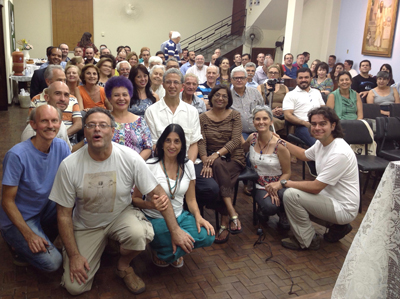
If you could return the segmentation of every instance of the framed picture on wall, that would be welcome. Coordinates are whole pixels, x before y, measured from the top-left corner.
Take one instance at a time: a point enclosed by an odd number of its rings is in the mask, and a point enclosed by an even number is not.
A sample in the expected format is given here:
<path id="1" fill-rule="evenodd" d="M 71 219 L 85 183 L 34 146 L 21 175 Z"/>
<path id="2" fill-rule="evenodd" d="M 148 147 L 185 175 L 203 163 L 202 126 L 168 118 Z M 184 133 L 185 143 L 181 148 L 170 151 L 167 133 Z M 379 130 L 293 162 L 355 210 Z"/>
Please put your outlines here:
<path id="1" fill-rule="evenodd" d="M 398 5 L 399 0 L 367 0 L 368 4 L 362 47 L 362 54 L 371 56 L 392 57 L 392 50 L 396 20 L 397 19 Z"/>

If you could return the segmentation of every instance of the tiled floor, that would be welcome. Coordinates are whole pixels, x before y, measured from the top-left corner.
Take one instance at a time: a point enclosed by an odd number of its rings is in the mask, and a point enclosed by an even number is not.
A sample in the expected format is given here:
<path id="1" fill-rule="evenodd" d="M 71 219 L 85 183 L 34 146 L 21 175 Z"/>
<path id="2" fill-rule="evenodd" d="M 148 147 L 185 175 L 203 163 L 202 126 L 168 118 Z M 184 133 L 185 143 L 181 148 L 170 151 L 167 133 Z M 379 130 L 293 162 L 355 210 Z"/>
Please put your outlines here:
<path id="1" fill-rule="evenodd" d="M 374 192 L 369 188 L 363 202 L 363 211 L 352 224 L 354 229 L 349 235 L 336 244 L 323 243 L 319 251 L 307 251 L 297 252 L 284 249 L 280 244 L 280 240 L 288 234 L 277 228 L 277 216 L 273 217 L 263 227 L 265 235 L 265 244 L 253 246 L 258 237 L 256 233 L 257 229 L 252 223 L 252 207 L 251 198 L 243 194 L 240 185 L 237 207 L 243 226 L 243 234 L 231 236 L 228 243 L 195 250 L 192 254 L 184 257 L 185 265 L 182 269 L 168 268 L 159 268 L 153 265 L 147 251 L 141 254 L 131 263 L 137 274 L 145 280 L 147 291 L 136 298 L 295 298 L 295 294 L 289 295 L 291 281 L 289 276 L 278 264 L 271 261 L 264 262 L 272 250 L 273 260 L 280 262 L 289 272 L 295 284 L 292 290 L 302 298 L 329 298 L 347 252 Z M 0 298 L 73 298 L 59 284 L 63 269 L 51 274 L 44 274 L 31 267 L 17 267 L 13 265 L 11 256 L 2 238 L 0 238 Z M 135 298 L 125 287 L 122 281 L 114 275 L 117 258 L 103 254 L 101 267 L 95 278 L 92 290 L 78 297 L 80 298 Z M 18 142 L 26 120 L 27 110 L 17 107 L 10 107 L 9 112 L 0 112 L 0 157 L 3 161 L 5 152 Z M 292 169 L 294 180 L 300 180 L 301 164 L 299 161 Z M 206 210 L 206 218 L 215 224 L 212 210 Z M 324 233 L 324 228 L 315 224 L 317 232 Z M 307 175 L 307 180 L 312 178 Z"/>

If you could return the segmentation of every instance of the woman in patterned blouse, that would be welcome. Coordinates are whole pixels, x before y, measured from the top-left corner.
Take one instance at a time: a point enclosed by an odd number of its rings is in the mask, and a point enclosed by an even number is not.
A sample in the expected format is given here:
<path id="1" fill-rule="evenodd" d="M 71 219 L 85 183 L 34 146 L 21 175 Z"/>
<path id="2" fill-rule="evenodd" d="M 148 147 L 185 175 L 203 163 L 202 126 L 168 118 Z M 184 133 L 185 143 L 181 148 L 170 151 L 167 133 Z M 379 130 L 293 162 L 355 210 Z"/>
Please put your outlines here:
<path id="1" fill-rule="evenodd" d="M 322 63 L 317 64 L 315 68 L 316 76 L 312 79 L 311 83 L 311 87 L 321 90 L 319 91 L 327 96 L 333 89 L 333 84 L 334 86 L 332 79 L 331 79 L 327 77 L 329 70 L 329 65 L 324 62 L 320 62 Z"/>

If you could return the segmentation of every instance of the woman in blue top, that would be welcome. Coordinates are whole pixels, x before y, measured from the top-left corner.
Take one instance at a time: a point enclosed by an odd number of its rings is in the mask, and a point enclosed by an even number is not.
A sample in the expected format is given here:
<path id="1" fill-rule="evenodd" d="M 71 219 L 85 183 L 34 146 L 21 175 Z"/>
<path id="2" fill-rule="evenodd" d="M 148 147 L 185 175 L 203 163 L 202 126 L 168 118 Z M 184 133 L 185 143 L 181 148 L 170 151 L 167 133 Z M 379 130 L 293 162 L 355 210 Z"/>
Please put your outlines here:
<path id="1" fill-rule="evenodd" d="M 129 79 L 132 83 L 134 88 L 129 107 L 129 111 L 134 114 L 138 115 L 143 116 L 147 108 L 154 103 L 159 100 L 158 95 L 151 91 L 151 82 L 149 78 L 149 73 L 146 67 L 141 64 L 139 64 L 130 70 Z"/>
<path id="2" fill-rule="evenodd" d="M 138 207 L 141 208 L 153 226 L 154 232 L 154 239 L 150 244 L 152 251 L 152 255 L 153 263 L 160 267 L 166 267 L 170 265 L 177 268 L 182 267 L 184 263 L 183 256 L 194 248 L 205 247 L 210 246 L 214 241 L 215 237 L 215 233 L 212 225 L 201 216 L 197 203 L 195 193 L 195 180 L 196 178 L 193 161 L 186 159 L 186 144 L 184 132 L 181 126 L 177 124 L 170 124 L 161 135 L 157 143 L 156 158 L 149 160 L 148 165 L 151 170 L 166 193 L 168 197 L 162 197 L 157 201 L 148 197 L 143 201 L 141 192 L 136 188 L 133 195 L 133 204 Z M 163 216 L 163 212 L 170 206 L 171 203 L 177 222 L 181 229 L 191 236 L 190 238 L 193 243 L 192 248 L 183 248 L 174 246 L 171 241 L 171 235 Z M 189 211 L 183 209 L 184 200 L 185 200 Z"/>

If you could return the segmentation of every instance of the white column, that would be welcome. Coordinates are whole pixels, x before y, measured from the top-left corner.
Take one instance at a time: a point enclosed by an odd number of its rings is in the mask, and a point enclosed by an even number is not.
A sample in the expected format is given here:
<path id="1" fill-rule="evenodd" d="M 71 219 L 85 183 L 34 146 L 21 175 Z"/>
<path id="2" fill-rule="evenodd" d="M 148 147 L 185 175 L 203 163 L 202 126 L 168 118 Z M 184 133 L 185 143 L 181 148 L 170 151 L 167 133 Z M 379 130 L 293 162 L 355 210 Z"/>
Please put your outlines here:
<path id="1" fill-rule="evenodd" d="M 292 53 L 294 57 L 294 61 L 295 61 L 297 53 L 299 43 L 301 36 L 301 27 L 303 10 L 304 0 L 288 0 L 288 7 L 286 19 L 285 35 L 285 39 L 283 53 L 283 57 L 287 53 Z"/>

